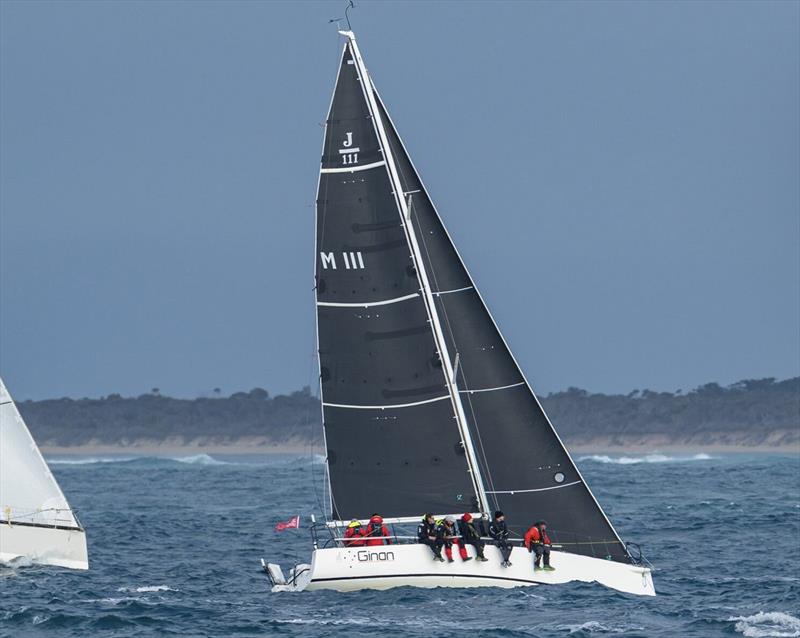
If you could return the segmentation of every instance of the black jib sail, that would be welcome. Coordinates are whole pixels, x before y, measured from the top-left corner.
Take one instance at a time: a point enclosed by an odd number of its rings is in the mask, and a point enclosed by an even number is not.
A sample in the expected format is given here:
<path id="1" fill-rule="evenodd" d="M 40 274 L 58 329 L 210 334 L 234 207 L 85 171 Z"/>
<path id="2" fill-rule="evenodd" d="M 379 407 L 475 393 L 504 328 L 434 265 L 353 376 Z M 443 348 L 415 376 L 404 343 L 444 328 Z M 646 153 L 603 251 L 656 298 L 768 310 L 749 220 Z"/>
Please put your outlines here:
<path id="1" fill-rule="evenodd" d="M 334 517 L 365 516 L 377 509 L 390 516 L 419 515 L 422 511 L 457 512 L 475 508 L 504 510 L 512 531 L 520 534 L 536 520 L 546 519 L 554 541 L 573 553 L 628 561 L 627 552 L 569 456 L 507 346 L 446 231 L 370 79 L 362 86 L 359 70 L 364 68 L 352 39 L 347 43 L 328 121 L 318 201 L 317 257 L 319 337 L 323 400 Z M 359 150 L 354 166 L 342 158 L 352 146 Z M 387 410 L 386 404 L 412 404 Z"/>

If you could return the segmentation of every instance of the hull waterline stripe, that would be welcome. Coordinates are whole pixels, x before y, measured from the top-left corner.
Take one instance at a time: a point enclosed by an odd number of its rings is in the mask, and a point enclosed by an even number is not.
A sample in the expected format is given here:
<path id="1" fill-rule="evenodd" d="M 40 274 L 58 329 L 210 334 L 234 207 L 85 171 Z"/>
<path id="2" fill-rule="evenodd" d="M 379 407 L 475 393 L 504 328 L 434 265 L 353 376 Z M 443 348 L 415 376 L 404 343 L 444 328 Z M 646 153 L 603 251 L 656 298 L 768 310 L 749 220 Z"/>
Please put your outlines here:
<path id="1" fill-rule="evenodd" d="M 567 487 L 575 485 L 582 483 L 581 479 L 573 482 L 544 488 L 518 490 L 496 491 L 487 491 L 487 493 L 496 494 L 508 494 L 512 495 L 516 494 L 546 491 Z"/>
<path id="2" fill-rule="evenodd" d="M 436 292 L 432 292 L 432 296 L 438 296 L 455 293 L 473 289 L 473 286 L 469 286 L 461 288 L 450 290 Z"/>
<path id="3" fill-rule="evenodd" d="M 14 527 L 18 526 L 23 527 L 33 527 L 58 530 L 63 531 L 71 531 L 84 532 L 84 528 L 70 526 L 46 524 L 40 523 L 10 521 L 6 520 L 0 520 L 0 524 L 5 524 Z"/>
<path id="4" fill-rule="evenodd" d="M 393 304 L 399 302 L 419 297 L 419 293 L 414 293 L 405 296 L 376 302 L 317 302 L 317 306 L 334 307 L 352 307 L 363 308 Z"/>
<path id="5" fill-rule="evenodd" d="M 525 381 L 517 383 L 499 387 L 479 389 L 469 390 L 460 390 L 460 393 L 471 394 L 475 393 L 488 392 L 507 389 L 525 385 Z"/>
<path id="6" fill-rule="evenodd" d="M 531 585 L 545 585 L 550 584 L 531 580 L 498 576 L 494 576 L 474 574 L 465 574 L 419 573 L 417 574 L 392 574 L 369 576 L 336 577 L 326 578 L 315 578 L 311 580 L 309 584 L 314 583 L 338 581 L 359 580 L 368 580 L 396 578 L 435 577 L 448 577 L 453 579 L 462 578 L 466 579 L 468 578 L 494 580 L 524 583 Z"/>
<path id="7" fill-rule="evenodd" d="M 349 173 L 361 171 L 383 166 L 385 164 L 384 160 L 368 164 L 359 166 L 348 167 L 332 168 L 320 168 L 321 173 Z"/>
<path id="8" fill-rule="evenodd" d="M 403 408 L 416 406 L 444 400 L 450 399 L 450 395 L 447 395 L 430 399 L 416 402 L 401 404 L 375 405 L 361 405 L 339 404 L 323 402 L 323 406 L 328 407 L 355 409 L 386 409 Z"/>

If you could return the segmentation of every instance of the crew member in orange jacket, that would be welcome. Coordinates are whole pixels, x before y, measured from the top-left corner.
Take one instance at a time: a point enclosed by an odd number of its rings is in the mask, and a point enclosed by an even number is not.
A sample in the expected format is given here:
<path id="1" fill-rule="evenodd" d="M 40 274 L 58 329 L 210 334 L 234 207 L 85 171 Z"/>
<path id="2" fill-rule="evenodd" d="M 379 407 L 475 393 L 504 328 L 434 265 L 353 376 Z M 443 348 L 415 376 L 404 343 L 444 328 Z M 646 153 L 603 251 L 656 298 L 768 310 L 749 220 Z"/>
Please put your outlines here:
<path id="1" fill-rule="evenodd" d="M 345 531 L 344 535 L 345 539 L 350 539 L 343 542 L 346 547 L 360 547 L 365 545 L 364 537 L 365 533 L 359 520 L 353 519 Z"/>
<path id="2" fill-rule="evenodd" d="M 554 571 L 554 568 L 550 566 L 550 561 L 551 541 L 546 531 L 547 525 L 546 521 L 537 521 L 526 533 L 524 537 L 525 545 L 529 552 L 535 553 L 534 564 L 534 570 Z M 544 566 L 540 568 L 540 561 L 543 559 Z"/>
<path id="3" fill-rule="evenodd" d="M 386 544 L 390 546 L 391 540 L 389 530 L 383 523 L 383 519 L 379 514 L 375 513 L 371 517 L 366 529 L 365 537 L 366 537 L 366 546 L 373 546 Z"/>

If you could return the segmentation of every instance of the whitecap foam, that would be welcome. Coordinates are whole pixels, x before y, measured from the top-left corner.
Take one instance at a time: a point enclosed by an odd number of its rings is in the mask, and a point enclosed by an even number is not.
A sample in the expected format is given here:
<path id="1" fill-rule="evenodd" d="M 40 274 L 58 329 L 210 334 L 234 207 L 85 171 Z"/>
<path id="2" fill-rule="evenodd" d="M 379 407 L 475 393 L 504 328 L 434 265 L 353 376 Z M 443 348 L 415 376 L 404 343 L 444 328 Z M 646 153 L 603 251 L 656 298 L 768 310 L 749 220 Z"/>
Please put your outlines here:
<path id="1" fill-rule="evenodd" d="M 188 464 L 207 465 L 228 465 L 230 463 L 216 459 L 209 455 L 204 453 L 181 457 L 170 457 L 170 460 Z"/>
<path id="2" fill-rule="evenodd" d="M 713 457 L 705 453 L 701 453 L 689 456 L 669 456 L 658 453 L 654 453 L 642 456 L 627 456 L 613 457 L 606 455 L 590 455 L 577 458 L 579 462 L 588 461 L 613 464 L 626 465 L 645 463 L 660 463 L 677 462 L 698 461 L 711 460 Z"/>
<path id="3" fill-rule="evenodd" d="M 610 627 L 604 625 L 597 621 L 588 621 L 578 625 L 561 625 L 556 628 L 563 630 L 567 630 L 569 634 L 584 633 L 623 633 L 630 630 L 632 628 Z"/>
<path id="4" fill-rule="evenodd" d="M 46 458 L 47 463 L 50 465 L 81 465 L 107 463 L 129 462 L 143 457 L 71 457 L 67 458 Z"/>
<path id="5" fill-rule="evenodd" d="M 753 615 L 744 617 L 732 617 L 727 620 L 736 623 L 734 629 L 748 638 L 795 638 L 800 637 L 800 619 L 783 612 L 759 612 Z"/>
<path id="6" fill-rule="evenodd" d="M 166 585 L 153 585 L 151 586 L 129 587 L 121 587 L 116 590 L 119 592 L 133 592 L 138 593 L 157 592 L 161 592 L 166 591 L 177 592 L 181 590 L 170 587 Z"/>

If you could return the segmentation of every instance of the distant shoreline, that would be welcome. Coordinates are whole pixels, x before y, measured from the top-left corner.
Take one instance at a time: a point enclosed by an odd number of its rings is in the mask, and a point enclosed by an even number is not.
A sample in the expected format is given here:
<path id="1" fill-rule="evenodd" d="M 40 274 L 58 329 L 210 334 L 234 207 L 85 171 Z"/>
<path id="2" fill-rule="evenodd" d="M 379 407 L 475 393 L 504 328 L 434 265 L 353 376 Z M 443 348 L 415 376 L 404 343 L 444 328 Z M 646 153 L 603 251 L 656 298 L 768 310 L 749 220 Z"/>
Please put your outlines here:
<path id="1" fill-rule="evenodd" d="M 322 454 L 322 449 L 305 442 L 268 443 L 260 439 L 256 441 L 241 440 L 223 444 L 216 443 L 200 444 L 182 444 L 174 442 L 166 442 L 162 443 L 150 441 L 135 442 L 128 445 L 91 444 L 71 446 L 42 446 L 40 451 L 47 456 L 66 455 L 87 456 L 106 455 L 166 456 L 201 454 L 250 455 L 290 454 L 295 455 Z M 781 446 L 769 445 L 670 444 L 655 441 L 651 444 L 641 443 L 633 445 L 614 445 L 600 442 L 588 444 L 566 445 L 572 455 L 587 454 L 641 455 L 662 453 L 683 454 L 696 454 L 755 453 L 800 455 L 800 445 L 794 444 Z"/>

